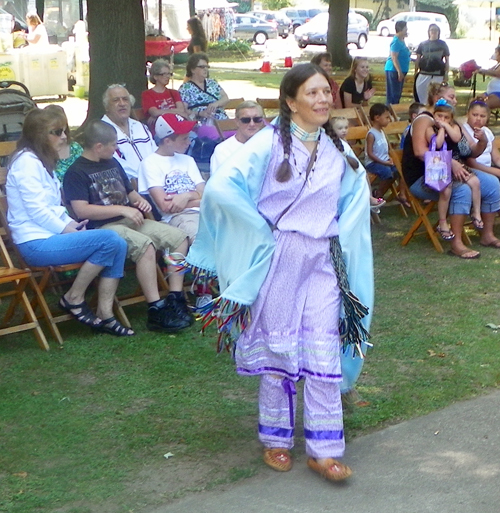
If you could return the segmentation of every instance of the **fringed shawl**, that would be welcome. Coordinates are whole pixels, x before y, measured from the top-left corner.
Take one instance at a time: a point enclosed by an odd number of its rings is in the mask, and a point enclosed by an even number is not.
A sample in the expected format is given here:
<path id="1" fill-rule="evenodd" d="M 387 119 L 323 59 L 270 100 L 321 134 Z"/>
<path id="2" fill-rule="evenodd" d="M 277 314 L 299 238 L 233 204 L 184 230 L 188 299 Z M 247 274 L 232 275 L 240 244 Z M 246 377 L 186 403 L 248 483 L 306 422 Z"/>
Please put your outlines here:
<path id="1" fill-rule="evenodd" d="M 256 298 L 268 272 L 275 245 L 271 229 L 266 221 L 257 211 L 257 204 L 272 152 L 273 127 L 266 127 L 253 137 L 233 156 L 229 159 L 207 183 L 201 205 L 199 231 L 186 259 L 186 264 L 198 277 L 217 276 L 222 295 L 205 308 L 203 328 L 215 319 L 222 337 L 219 341 L 219 349 L 236 339 L 250 320 L 250 307 Z M 366 342 L 373 303 L 373 269 L 369 214 L 368 187 L 364 172 L 355 172 L 348 165 L 342 181 L 339 209 L 339 223 L 340 239 L 351 291 L 358 296 L 369 312 L 361 321 L 361 338 L 351 344 Z"/>

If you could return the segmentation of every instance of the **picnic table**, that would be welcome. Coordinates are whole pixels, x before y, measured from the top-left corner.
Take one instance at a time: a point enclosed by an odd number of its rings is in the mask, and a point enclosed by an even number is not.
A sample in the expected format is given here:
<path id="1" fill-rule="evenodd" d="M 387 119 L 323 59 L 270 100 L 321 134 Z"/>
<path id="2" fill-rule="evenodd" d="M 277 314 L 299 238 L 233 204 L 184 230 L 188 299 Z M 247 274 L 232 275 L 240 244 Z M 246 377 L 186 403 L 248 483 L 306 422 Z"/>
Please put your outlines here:
<path id="1" fill-rule="evenodd" d="M 188 47 L 190 41 L 186 40 L 180 41 L 168 40 L 145 40 L 145 53 L 147 57 L 157 57 L 170 56 L 172 53 L 175 54 L 179 53 Z"/>

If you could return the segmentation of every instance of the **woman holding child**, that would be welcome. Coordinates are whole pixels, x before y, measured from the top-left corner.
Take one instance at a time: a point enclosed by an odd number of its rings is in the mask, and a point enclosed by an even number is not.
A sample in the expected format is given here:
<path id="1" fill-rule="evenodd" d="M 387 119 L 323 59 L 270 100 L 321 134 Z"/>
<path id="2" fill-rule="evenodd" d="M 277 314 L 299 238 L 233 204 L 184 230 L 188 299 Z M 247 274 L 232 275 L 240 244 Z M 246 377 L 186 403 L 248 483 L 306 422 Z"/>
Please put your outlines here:
<path id="1" fill-rule="evenodd" d="M 207 310 L 207 319 L 217 320 L 221 331 L 238 337 L 235 350 L 237 373 L 248 376 L 260 375 L 259 415 L 259 438 L 264 447 L 264 462 L 276 471 L 291 471 L 296 405 L 295 383 L 304 378 L 304 429 L 309 468 L 329 480 L 340 481 L 352 475 L 350 468 L 338 460 L 345 453 L 340 385 L 342 381 L 339 324 L 342 299 L 344 311 L 354 313 L 344 293 L 348 274 L 351 287 L 365 305 L 373 303 L 372 257 L 369 230 L 368 186 L 364 174 L 347 167 L 342 145 L 328 122 L 332 99 L 327 73 L 313 64 L 299 64 L 286 73 L 280 86 L 280 115 L 276 126 L 266 127 L 253 136 L 207 183 L 201 208 L 200 229 L 187 258 L 190 267 L 218 274 L 222 294 Z M 359 316 L 347 314 L 340 327 L 346 338 L 343 343 L 350 357 L 364 346 L 369 319 L 363 306 L 359 305 Z M 351 320 L 360 330 L 360 339 L 354 340 Z"/>
<path id="2" fill-rule="evenodd" d="M 433 83 L 429 86 L 428 105 L 425 112 L 418 115 L 413 122 L 409 133 L 405 140 L 403 154 L 403 174 L 411 192 L 418 198 L 438 201 L 439 193 L 425 186 L 424 177 L 425 168 L 424 163 L 424 157 L 429 148 L 429 131 L 439 126 L 433 115 L 435 104 L 439 98 L 443 98 L 450 106 L 455 106 L 457 102 L 454 89 L 450 86 Z M 455 181 L 452 188 L 449 206 L 449 213 L 450 227 L 446 224 L 450 237 L 451 250 L 449 254 L 465 259 L 472 259 L 480 257 L 480 253 L 465 246 L 461 238 L 464 222 L 471 212 L 472 198 L 472 189 L 466 184 L 470 176 L 470 171 L 455 156 L 452 162 L 452 173 Z M 481 215 L 483 227 L 480 231 L 480 245 L 496 247 L 500 245 L 500 241 L 494 236 L 493 225 L 496 214 L 500 207 L 500 184 L 493 176 L 483 172 L 475 172 L 480 184 L 481 200 Z M 486 147 L 486 138 L 482 129 L 474 129 L 475 141 L 466 131 L 462 134 L 466 143 L 460 143 L 460 160 L 481 155 Z"/>

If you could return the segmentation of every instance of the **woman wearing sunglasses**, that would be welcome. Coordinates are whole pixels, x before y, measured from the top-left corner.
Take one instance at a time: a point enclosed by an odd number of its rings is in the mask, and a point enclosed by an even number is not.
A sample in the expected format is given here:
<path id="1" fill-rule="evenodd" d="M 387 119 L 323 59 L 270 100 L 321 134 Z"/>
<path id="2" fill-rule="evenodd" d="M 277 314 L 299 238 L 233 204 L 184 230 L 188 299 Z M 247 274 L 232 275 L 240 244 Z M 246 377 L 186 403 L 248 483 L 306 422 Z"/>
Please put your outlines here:
<path id="1" fill-rule="evenodd" d="M 59 159 L 54 170 L 55 174 L 61 183 L 63 182 L 64 176 L 67 170 L 73 163 L 83 152 L 82 146 L 71 138 L 68 122 L 64 109 L 61 106 L 52 104 L 45 107 L 46 111 L 51 113 L 60 123 L 61 128 L 64 125 L 64 129 L 60 128 L 56 130 L 56 135 L 61 137 L 61 145 L 58 152 Z M 65 135 L 65 138 L 62 138 L 62 131 Z"/>
<path id="2" fill-rule="evenodd" d="M 203 53 L 194 53 L 189 59 L 186 66 L 186 75 L 189 80 L 180 86 L 179 92 L 183 102 L 187 104 L 187 108 L 195 113 L 197 119 L 205 123 L 207 119 L 213 118 L 218 119 L 226 119 L 228 117 L 224 111 L 224 106 L 228 103 L 229 99 L 227 95 L 216 80 L 209 78 L 209 63 L 208 56 Z"/>
<path id="3" fill-rule="evenodd" d="M 167 88 L 172 76 L 172 71 L 168 62 L 162 59 L 158 59 L 151 64 L 149 80 L 155 86 L 142 93 L 142 108 L 144 113 L 148 118 L 147 124 L 154 135 L 154 125 L 158 117 L 164 114 L 177 114 L 189 119 L 191 114 L 186 107 L 182 100 L 178 91 Z"/>
<path id="4" fill-rule="evenodd" d="M 216 146 L 210 161 L 210 170 L 211 176 L 216 172 L 219 167 L 245 143 L 254 135 L 264 127 L 264 114 L 261 106 L 253 101 L 245 101 L 238 105 L 235 111 L 235 118 L 237 129 L 235 134 Z"/>
<path id="5" fill-rule="evenodd" d="M 114 297 L 119 280 L 123 275 L 123 269 L 127 248 L 126 242 L 114 232 L 109 230 L 96 230 L 86 231 L 87 220 L 76 222 L 67 213 L 65 207 L 61 205 L 60 183 L 54 172 L 59 156 L 59 152 L 66 142 L 66 127 L 57 111 L 48 108 L 43 110 L 35 109 L 29 112 L 25 119 L 21 138 L 17 144 L 17 149 L 12 156 L 7 177 L 6 190 L 9 208 L 8 221 L 13 240 L 29 266 L 44 266 L 83 263 L 71 287 L 59 300 L 59 306 L 80 322 L 96 330 L 122 336 L 135 335 L 132 330 L 124 327 L 114 318 L 112 309 Z M 85 292 L 94 279 L 100 275 L 96 316 L 85 301 Z"/>

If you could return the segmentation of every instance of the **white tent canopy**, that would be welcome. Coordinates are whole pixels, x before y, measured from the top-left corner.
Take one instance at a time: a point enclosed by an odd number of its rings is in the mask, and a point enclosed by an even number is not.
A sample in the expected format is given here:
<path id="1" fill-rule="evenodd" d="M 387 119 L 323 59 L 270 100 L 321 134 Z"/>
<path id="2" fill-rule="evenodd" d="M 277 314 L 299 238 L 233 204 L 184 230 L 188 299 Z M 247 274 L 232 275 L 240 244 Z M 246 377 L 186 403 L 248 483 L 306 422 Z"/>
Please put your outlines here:
<path id="1" fill-rule="evenodd" d="M 196 10 L 205 10 L 213 8 L 227 8 L 239 5 L 233 2 L 229 2 L 226 0 L 195 0 L 195 6 Z"/>

